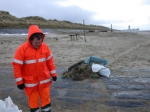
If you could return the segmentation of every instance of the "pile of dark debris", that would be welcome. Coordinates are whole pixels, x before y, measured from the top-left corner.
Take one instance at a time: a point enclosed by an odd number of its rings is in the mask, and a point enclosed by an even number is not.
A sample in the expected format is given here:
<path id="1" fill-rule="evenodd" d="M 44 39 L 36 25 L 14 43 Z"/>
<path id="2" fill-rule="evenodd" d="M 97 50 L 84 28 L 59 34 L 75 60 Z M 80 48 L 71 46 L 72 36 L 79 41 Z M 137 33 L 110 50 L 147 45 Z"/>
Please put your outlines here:
<path id="1" fill-rule="evenodd" d="M 99 73 L 96 73 L 92 72 L 92 70 L 91 66 L 84 63 L 84 60 L 81 61 L 75 64 L 68 68 L 68 71 L 64 72 L 63 74 L 63 78 L 68 78 L 73 80 L 74 81 L 80 81 L 86 79 L 97 79 L 101 77 L 97 74 Z"/>

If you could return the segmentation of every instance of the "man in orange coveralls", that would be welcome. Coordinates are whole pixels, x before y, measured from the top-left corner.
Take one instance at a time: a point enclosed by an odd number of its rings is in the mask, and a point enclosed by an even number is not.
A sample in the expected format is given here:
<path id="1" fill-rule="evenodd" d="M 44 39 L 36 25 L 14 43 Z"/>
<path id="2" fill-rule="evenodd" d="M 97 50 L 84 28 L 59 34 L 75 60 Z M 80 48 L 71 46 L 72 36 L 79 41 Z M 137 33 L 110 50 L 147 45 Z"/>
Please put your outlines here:
<path id="1" fill-rule="evenodd" d="M 51 112 L 51 108 L 50 89 L 50 85 L 52 84 L 52 80 L 55 81 L 57 80 L 56 68 L 54 62 L 53 56 L 51 51 L 49 47 L 43 42 L 45 36 L 42 31 L 41 31 L 37 25 L 31 25 L 29 28 L 27 41 L 18 47 L 14 55 L 14 59 L 12 63 L 13 68 L 14 72 L 14 76 L 16 81 L 17 87 L 22 90 L 24 89 L 25 93 L 26 94 L 28 98 L 28 102 L 30 107 L 30 112 L 38 112 L 40 111 L 39 107 L 41 107 L 42 112 Z M 39 105 L 39 100 L 41 101 L 40 104 L 42 105 Z"/>

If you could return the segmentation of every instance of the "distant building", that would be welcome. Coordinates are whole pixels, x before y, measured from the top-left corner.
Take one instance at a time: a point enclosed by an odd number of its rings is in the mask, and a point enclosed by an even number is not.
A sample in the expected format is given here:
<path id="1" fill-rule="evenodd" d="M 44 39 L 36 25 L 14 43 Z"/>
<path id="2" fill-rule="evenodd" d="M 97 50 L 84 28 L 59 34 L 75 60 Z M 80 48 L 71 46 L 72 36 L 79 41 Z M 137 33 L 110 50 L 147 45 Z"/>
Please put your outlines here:
<path id="1" fill-rule="evenodd" d="M 128 27 L 128 30 L 132 30 L 130 28 L 130 24 Z"/>

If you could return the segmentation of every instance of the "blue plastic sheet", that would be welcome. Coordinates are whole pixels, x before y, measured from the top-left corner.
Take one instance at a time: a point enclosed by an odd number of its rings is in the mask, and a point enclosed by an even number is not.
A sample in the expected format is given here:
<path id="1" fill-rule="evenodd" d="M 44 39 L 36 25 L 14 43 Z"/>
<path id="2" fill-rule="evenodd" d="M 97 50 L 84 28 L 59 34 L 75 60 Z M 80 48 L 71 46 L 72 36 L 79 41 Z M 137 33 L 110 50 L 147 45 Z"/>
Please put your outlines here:
<path id="1" fill-rule="evenodd" d="M 93 63 L 98 64 L 102 64 L 100 65 L 106 66 L 108 64 L 108 60 L 105 59 L 92 56 L 90 56 L 85 60 L 85 64 L 92 65 Z"/>

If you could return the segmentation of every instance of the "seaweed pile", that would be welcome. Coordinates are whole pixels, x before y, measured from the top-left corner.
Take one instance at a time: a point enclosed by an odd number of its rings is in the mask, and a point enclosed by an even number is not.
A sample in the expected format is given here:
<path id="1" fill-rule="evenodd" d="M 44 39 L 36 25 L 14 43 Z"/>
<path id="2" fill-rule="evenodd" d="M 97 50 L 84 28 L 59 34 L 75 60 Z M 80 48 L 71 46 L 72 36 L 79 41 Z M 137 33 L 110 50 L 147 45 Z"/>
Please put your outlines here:
<path id="1" fill-rule="evenodd" d="M 79 63 L 74 66 L 72 66 L 72 67 L 68 69 L 69 70 L 63 73 L 63 78 L 68 78 L 73 80 L 74 81 L 80 81 L 86 79 L 97 79 L 101 77 L 97 74 L 99 73 L 93 73 L 92 70 L 91 66 L 88 65 L 81 62 L 82 63 Z"/>

